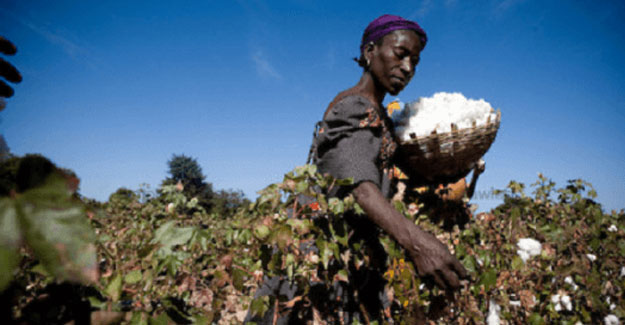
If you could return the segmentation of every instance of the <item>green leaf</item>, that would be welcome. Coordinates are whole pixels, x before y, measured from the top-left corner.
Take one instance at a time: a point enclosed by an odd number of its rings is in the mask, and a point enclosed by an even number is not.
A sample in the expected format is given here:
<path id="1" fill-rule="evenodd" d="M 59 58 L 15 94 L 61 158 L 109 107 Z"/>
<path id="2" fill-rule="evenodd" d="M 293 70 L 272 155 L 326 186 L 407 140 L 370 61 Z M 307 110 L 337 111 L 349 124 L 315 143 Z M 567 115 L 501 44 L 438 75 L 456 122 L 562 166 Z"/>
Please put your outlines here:
<path id="1" fill-rule="evenodd" d="M 265 296 L 254 299 L 251 303 L 250 308 L 251 313 L 256 316 L 263 316 L 265 313 L 269 308 L 269 298 L 268 296 Z"/>
<path id="2" fill-rule="evenodd" d="M 530 325 L 541 325 L 545 324 L 545 322 L 543 318 L 537 313 L 533 313 L 529 318 L 528 320 Z"/>
<path id="3" fill-rule="evenodd" d="M 277 243 L 277 244 L 281 250 L 284 250 L 293 239 L 293 235 L 290 227 L 286 225 L 283 225 L 272 234 L 272 240 Z"/>
<path id="4" fill-rule="evenodd" d="M 13 278 L 13 273 L 18 263 L 19 259 L 17 251 L 19 247 L 20 235 L 15 208 L 9 198 L 2 198 L 0 201 L 0 292 L 2 292 L 8 285 Z"/>
<path id="5" fill-rule="evenodd" d="M 329 207 L 332 212 L 336 215 L 342 214 L 344 211 L 344 202 L 335 197 L 332 198 L 330 198 L 329 203 Z"/>
<path id="6" fill-rule="evenodd" d="M 83 205 L 74 199 L 67 187 L 65 179 L 54 172 L 48 178 L 43 185 L 29 190 L 16 199 L 19 224 L 27 244 L 32 248 L 35 255 L 51 274 L 62 280 L 78 281 L 85 283 L 93 283 L 97 280 L 98 272 L 96 260 L 95 236 L 85 212 Z"/>
<path id="7" fill-rule="evenodd" d="M 148 323 L 150 325 L 166 325 L 174 323 L 168 316 L 167 313 L 162 313 L 155 317 L 150 317 Z"/>
<path id="8" fill-rule="evenodd" d="M 342 179 L 337 179 L 336 182 L 337 185 L 342 186 L 352 185 L 353 183 L 354 182 L 352 177 L 348 177 L 350 178 Z"/>
<path id="9" fill-rule="evenodd" d="M 172 253 L 172 250 L 175 246 L 187 244 L 192 237 L 194 233 L 195 229 L 194 227 L 175 227 L 175 221 L 168 221 L 156 230 L 154 234 L 153 243 L 157 243 L 162 245 L 159 250 L 161 254 L 168 255 Z"/>
<path id="10" fill-rule="evenodd" d="M 7 249 L 6 247 L 0 246 L 0 292 L 2 292 L 9 284 L 13 279 L 13 274 L 16 267 L 18 263 L 18 256 L 15 250 L 11 249 Z"/>
<path id="11" fill-rule="evenodd" d="M 19 248 L 20 240 L 20 230 L 16 211 L 13 200 L 9 198 L 0 198 L 0 247 L 5 247 L 15 249 Z"/>
<path id="12" fill-rule="evenodd" d="M 333 251 L 329 245 L 327 245 L 323 248 L 322 253 L 322 255 L 321 256 L 323 265 L 326 270 L 328 269 L 328 266 L 330 259 L 333 255 Z"/>
<path id="13" fill-rule="evenodd" d="M 307 181 L 301 181 L 297 183 L 296 186 L 295 191 L 296 189 L 296 193 L 303 193 L 308 189 L 309 185 Z"/>
<path id="14" fill-rule="evenodd" d="M 364 215 L 365 213 L 365 212 L 362 208 L 358 203 L 355 203 L 353 208 L 354 208 L 355 213 L 359 215 Z"/>
<path id="15" fill-rule="evenodd" d="M 270 233 L 270 229 L 265 225 L 259 225 L 261 226 L 257 226 L 254 230 L 254 233 L 257 238 L 261 240 L 265 239 Z"/>
<path id="16" fill-rule="evenodd" d="M 311 224 L 312 224 L 310 220 L 302 219 L 290 219 L 287 221 L 287 225 L 291 226 L 298 234 L 303 235 L 309 232 Z"/>
<path id="17" fill-rule="evenodd" d="M 130 284 L 134 284 L 142 280 L 142 274 L 141 270 L 134 270 L 132 271 L 131 271 L 124 276 L 124 282 Z"/>
<path id="18" fill-rule="evenodd" d="M 497 275 L 497 273 L 495 269 L 488 269 L 487 271 L 483 273 L 480 277 L 479 283 L 480 285 L 484 285 L 486 291 L 488 291 L 496 285 Z"/>
<path id="19" fill-rule="evenodd" d="M 337 272 L 337 278 L 339 281 L 348 282 L 349 282 L 348 275 L 347 271 L 344 269 L 342 269 Z"/>
<path id="20" fill-rule="evenodd" d="M 134 325 L 148 325 L 147 316 L 147 315 L 142 312 L 134 312 L 129 322 L 129 324 Z"/>
<path id="21" fill-rule="evenodd" d="M 244 287 L 244 283 L 246 275 L 246 272 L 238 268 L 234 268 L 232 272 L 233 285 L 237 290 L 242 291 Z"/>
<path id="22" fill-rule="evenodd" d="M 193 315 L 191 316 L 192 320 L 192 324 L 197 325 L 206 325 L 211 324 L 211 318 L 208 317 L 203 315 Z"/>
<path id="23" fill-rule="evenodd" d="M 122 287 L 122 278 L 120 274 L 116 274 L 114 278 L 109 283 L 106 287 L 105 292 L 112 300 L 113 302 L 117 302 L 119 299 L 121 295 Z"/>
<path id="24" fill-rule="evenodd" d="M 462 260 L 462 263 L 469 273 L 476 273 L 477 269 L 477 264 L 475 258 L 472 256 L 468 255 L 467 257 Z"/>
<path id="25" fill-rule="evenodd" d="M 512 269 L 517 270 L 519 270 L 523 268 L 525 264 L 521 258 L 518 255 L 514 257 L 511 263 L 511 265 Z"/>

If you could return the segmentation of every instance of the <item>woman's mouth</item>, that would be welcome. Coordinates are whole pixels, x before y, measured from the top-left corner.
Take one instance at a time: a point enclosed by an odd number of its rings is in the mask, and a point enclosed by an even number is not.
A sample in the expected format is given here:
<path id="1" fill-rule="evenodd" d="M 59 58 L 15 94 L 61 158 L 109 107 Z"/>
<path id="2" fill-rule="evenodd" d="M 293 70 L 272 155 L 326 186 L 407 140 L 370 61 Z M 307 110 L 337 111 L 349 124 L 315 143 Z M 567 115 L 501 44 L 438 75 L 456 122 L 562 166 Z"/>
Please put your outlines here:
<path id="1" fill-rule="evenodd" d="M 406 80 L 403 78 L 396 76 L 391 76 L 391 78 L 390 78 L 393 82 L 394 84 L 398 84 L 402 87 L 404 87 L 406 83 Z"/>

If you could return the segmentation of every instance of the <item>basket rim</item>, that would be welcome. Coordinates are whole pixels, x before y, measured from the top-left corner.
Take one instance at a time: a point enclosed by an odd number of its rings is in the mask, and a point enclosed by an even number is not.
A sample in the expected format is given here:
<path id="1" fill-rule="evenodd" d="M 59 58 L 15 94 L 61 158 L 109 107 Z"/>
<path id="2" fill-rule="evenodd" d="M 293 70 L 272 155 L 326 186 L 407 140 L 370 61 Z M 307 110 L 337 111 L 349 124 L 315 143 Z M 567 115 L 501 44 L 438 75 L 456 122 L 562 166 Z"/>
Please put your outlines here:
<path id="1" fill-rule="evenodd" d="M 440 133 L 437 133 L 435 129 L 433 132 L 427 135 L 416 136 L 414 133 L 410 134 L 411 139 L 406 140 L 399 138 L 398 141 L 401 145 L 414 145 L 429 141 L 446 137 L 457 138 L 458 136 L 462 136 L 475 133 L 486 133 L 497 132 L 500 126 L 501 118 L 501 111 L 498 109 L 496 112 L 496 117 L 494 121 L 490 121 L 490 116 L 485 125 L 477 126 L 473 126 L 469 128 L 459 129 L 457 127 L 453 122 L 452 125 L 452 131 Z"/>

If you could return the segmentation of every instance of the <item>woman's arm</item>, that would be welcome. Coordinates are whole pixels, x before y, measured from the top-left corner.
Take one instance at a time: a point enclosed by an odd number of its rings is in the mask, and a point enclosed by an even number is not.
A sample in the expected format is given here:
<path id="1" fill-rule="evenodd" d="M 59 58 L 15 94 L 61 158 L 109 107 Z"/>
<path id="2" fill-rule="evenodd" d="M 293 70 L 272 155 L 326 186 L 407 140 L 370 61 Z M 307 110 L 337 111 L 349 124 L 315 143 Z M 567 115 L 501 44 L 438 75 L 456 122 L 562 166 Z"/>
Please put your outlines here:
<path id="1" fill-rule="evenodd" d="M 457 289 L 460 285 L 459 279 L 467 277 L 467 273 L 462 265 L 448 250 L 443 244 L 432 235 L 424 231 L 394 209 L 384 197 L 376 185 L 370 182 L 366 181 L 361 183 L 353 190 L 356 200 L 372 221 L 389 234 L 407 251 L 421 277 L 431 277 L 437 285 L 443 289 Z"/>
<path id="2" fill-rule="evenodd" d="M 468 185 L 467 194 L 468 198 L 472 198 L 475 190 L 476 184 L 480 174 L 484 172 L 485 168 L 485 164 L 484 160 L 480 159 L 476 164 L 474 168 L 471 182 L 469 186 Z"/>

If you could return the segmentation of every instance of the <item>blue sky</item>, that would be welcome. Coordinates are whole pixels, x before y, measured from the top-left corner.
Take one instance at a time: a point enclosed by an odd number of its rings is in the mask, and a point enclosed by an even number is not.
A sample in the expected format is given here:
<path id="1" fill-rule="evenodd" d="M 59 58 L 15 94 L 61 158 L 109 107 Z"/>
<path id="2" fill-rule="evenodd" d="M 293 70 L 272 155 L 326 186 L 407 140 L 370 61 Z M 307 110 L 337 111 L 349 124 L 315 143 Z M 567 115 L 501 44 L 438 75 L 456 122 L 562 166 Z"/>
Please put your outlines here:
<path id="1" fill-rule="evenodd" d="M 483 98 L 502 111 L 502 123 L 497 139 L 485 157 L 487 168 L 478 185 L 480 211 L 497 205 L 498 199 L 482 195 L 492 188 L 503 188 L 511 179 L 532 184 L 540 171 L 562 186 L 567 179 L 582 178 L 592 183 L 599 193 L 598 199 L 608 210 L 625 208 L 625 3 L 621 1 L 536 1 L 532 0 L 426 1 L 181 1 L 174 5 L 156 1 L 29 1 L 3 0 L 0 4 L 0 33 L 18 45 L 18 54 L 8 59 L 22 71 L 24 81 L 15 87 L 16 93 L 0 116 L 0 128 L 13 154 L 42 153 L 59 165 L 73 169 L 81 179 L 81 194 L 103 201 L 120 186 L 136 189 L 143 183 L 156 187 L 166 176 L 166 162 L 175 153 L 196 157 L 213 187 L 243 190 L 248 197 L 272 182 L 280 181 L 284 173 L 305 162 L 315 123 L 336 93 L 356 83 L 362 72 L 351 59 L 357 55 L 362 31 L 371 20 L 386 12 L 419 21 L 430 37 L 413 82 L 397 97 L 406 102 L 441 91 L 458 91 L 471 98 Z"/>

